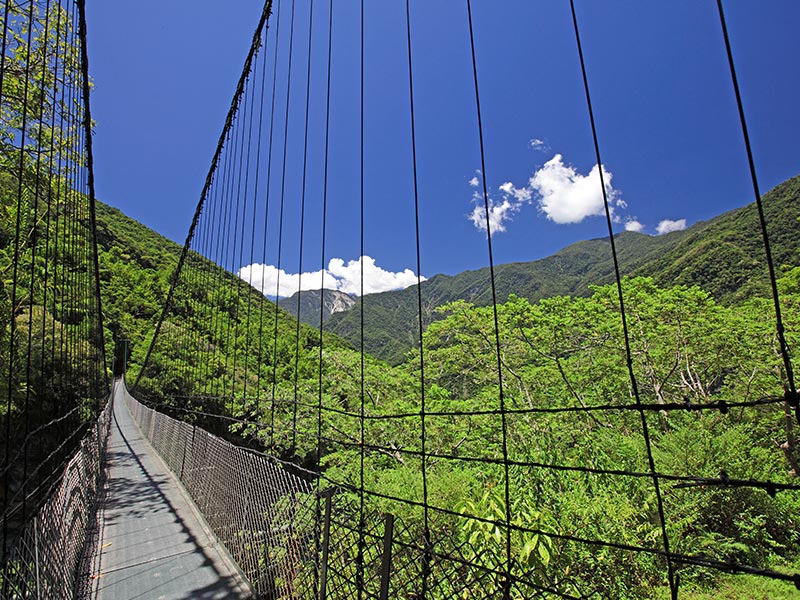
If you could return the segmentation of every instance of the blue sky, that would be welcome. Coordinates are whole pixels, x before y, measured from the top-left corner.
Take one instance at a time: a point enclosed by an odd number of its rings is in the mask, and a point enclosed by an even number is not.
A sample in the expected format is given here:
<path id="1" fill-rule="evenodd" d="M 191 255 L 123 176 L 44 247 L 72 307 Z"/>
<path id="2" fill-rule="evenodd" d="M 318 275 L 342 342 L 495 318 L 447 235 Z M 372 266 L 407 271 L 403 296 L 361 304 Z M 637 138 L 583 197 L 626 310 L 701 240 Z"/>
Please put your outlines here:
<path id="1" fill-rule="evenodd" d="M 481 173 L 465 2 L 414 1 L 411 10 L 423 276 L 452 274 L 488 264 L 483 211 L 476 213 L 474 195 L 485 175 L 493 207 L 493 243 L 496 263 L 541 259 L 574 241 L 606 235 L 605 221 L 598 213 L 599 185 L 568 1 L 475 0 L 473 5 L 486 154 L 486 174 Z M 637 229 L 652 235 L 691 224 L 752 201 L 752 193 L 714 0 L 677 0 L 670 3 L 578 0 L 577 5 L 605 172 L 610 180 L 616 230 Z M 239 0 L 234 7 L 206 1 L 144 0 L 134 3 L 88 2 L 90 68 L 94 78 L 95 158 L 98 197 L 182 244 L 263 2 Z M 304 259 L 298 262 L 308 0 L 296 0 L 296 44 L 288 126 L 286 212 L 280 262 L 277 266 L 277 233 L 273 228 L 255 253 L 267 266 L 245 271 L 270 295 L 289 293 L 298 272 L 307 272 L 303 287 L 318 287 L 320 267 L 327 267 L 330 285 L 354 292 L 359 253 L 359 14 L 356 0 L 335 0 L 328 238 L 325 266 L 320 257 L 325 57 L 328 2 L 315 0 Z M 366 7 L 365 108 L 365 246 L 368 292 L 414 282 L 416 267 L 404 2 L 372 0 Z M 729 2 L 725 6 L 762 192 L 800 172 L 800 113 L 797 109 L 800 3 L 790 0 Z M 286 57 L 290 0 L 283 0 L 280 52 Z M 270 291 L 278 265 L 282 271 L 282 288 Z M 285 127 L 281 102 L 275 127 Z"/>

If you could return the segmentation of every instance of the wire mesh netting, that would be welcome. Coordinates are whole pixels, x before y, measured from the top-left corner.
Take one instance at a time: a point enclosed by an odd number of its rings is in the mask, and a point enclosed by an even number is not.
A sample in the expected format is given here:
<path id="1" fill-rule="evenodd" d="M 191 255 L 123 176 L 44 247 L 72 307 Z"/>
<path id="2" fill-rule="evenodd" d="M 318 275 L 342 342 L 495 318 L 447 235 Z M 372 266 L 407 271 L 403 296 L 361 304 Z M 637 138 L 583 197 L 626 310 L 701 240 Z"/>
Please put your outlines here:
<path id="1" fill-rule="evenodd" d="M 2 449 L 2 597 L 68 597 L 76 583 L 77 566 L 95 506 L 108 426 L 108 407 L 102 408 L 108 389 L 96 243 L 89 93 L 86 53 L 86 27 L 82 2 L 47 0 L 4 1 L 0 9 L 0 310 L 0 425 L 4 434 Z"/>
<path id="2" fill-rule="evenodd" d="M 2 598 L 70 598 L 88 582 L 81 564 L 86 558 L 87 542 L 94 526 L 98 497 L 102 487 L 103 471 L 113 403 L 109 401 L 98 419 L 89 426 L 76 451 L 69 460 L 61 475 L 44 494 L 47 498 L 24 527 L 11 548 L 3 570 Z"/>
<path id="3" fill-rule="evenodd" d="M 131 396 L 127 396 L 128 405 L 134 418 L 155 449 L 181 481 L 217 537 L 225 546 L 260 597 L 271 598 L 311 597 L 313 586 L 316 555 L 317 503 L 309 483 L 289 472 L 265 456 L 234 445 L 197 427 L 177 420 L 144 406 Z"/>

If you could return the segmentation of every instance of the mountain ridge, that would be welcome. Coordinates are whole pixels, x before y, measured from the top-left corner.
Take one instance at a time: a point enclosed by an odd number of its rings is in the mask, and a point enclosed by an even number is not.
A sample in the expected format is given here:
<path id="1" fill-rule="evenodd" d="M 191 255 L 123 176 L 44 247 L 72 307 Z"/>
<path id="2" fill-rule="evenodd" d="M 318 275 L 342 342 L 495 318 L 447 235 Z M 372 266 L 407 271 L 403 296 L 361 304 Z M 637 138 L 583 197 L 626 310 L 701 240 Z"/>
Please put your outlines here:
<path id="1" fill-rule="evenodd" d="M 751 203 L 697 223 L 684 230 L 655 236 L 634 232 L 621 232 L 614 236 L 621 275 L 652 276 L 658 285 L 699 285 L 723 303 L 736 302 L 767 291 L 766 270 L 759 224 L 755 204 Z M 534 302 L 547 297 L 561 295 L 584 296 L 591 294 L 590 286 L 611 283 L 615 278 L 609 238 L 594 238 L 569 245 L 550 256 L 535 261 L 508 263 L 495 266 L 495 285 L 498 303 L 505 302 L 511 292 Z M 418 344 L 417 285 L 405 289 L 368 295 L 356 302 L 350 310 L 332 315 L 327 321 L 329 330 L 355 345 L 360 342 L 360 303 L 364 303 L 365 351 L 394 364 L 401 363 L 407 352 Z M 781 183 L 764 195 L 763 202 L 776 264 L 797 264 L 800 247 L 800 233 L 796 224 L 800 221 L 800 175 Z M 485 267 L 452 275 L 437 274 L 421 283 L 423 328 L 435 319 L 435 308 L 455 300 L 465 300 L 480 306 L 491 303 L 490 268 Z"/>

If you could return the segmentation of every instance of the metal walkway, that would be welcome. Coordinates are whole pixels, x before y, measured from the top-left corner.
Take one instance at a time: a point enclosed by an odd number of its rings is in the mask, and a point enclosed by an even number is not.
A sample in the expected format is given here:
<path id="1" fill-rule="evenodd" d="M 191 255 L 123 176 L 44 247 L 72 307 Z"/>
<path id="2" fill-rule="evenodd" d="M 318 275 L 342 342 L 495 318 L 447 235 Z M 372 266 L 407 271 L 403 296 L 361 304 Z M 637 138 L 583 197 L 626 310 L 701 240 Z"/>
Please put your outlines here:
<path id="1" fill-rule="evenodd" d="M 91 597 L 110 600 L 252 598 L 251 589 L 221 545 L 216 540 L 186 492 L 140 431 L 130 414 L 124 399 L 124 385 L 119 383 L 115 386 L 114 413 L 108 446 L 106 483 L 98 517 L 99 525 L 92 558 Z"/>

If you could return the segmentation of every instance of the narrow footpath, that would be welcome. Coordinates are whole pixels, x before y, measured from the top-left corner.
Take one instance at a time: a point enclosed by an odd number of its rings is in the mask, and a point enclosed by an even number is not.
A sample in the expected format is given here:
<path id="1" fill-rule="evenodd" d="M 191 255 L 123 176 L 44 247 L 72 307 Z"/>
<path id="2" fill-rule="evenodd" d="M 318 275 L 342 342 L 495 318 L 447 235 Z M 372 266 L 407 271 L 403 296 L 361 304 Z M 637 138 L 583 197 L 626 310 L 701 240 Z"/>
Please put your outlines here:
<path id="1" fill-rule="evenodd" d="M 107 479 L 98 517 L 98 532 L 91 564 L 91 597 L 102 600 L 156 600 L 252 598 L 250 587 L 233 563 L 225 550 L 215 539 L 186 492 L 143 435 L 127 409 L 124 384 L 118 382 L 115 386 L 114 413 L 109 440 L 107 460 Z"/>

